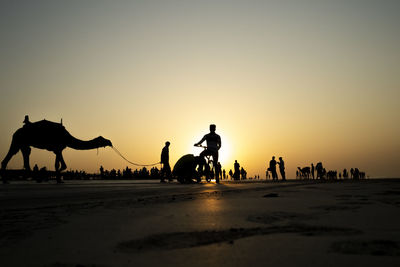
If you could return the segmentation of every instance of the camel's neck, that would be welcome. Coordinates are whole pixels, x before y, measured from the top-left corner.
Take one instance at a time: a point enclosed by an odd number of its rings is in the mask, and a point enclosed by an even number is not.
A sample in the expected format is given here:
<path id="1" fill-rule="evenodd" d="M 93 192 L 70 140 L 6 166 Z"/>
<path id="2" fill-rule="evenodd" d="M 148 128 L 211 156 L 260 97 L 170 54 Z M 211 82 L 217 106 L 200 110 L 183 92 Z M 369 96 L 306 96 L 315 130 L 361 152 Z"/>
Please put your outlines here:
<path id="1" fill-rule="evenodd" d="M 66 145 L 69 147 L 79 150 L 86 150 L 98 148 L 101 146 L 98 141 L 97 138 L 90 140 L 86 141 L 80 140 L 72 136 L 70 136 L 70 139 L 68 144 Z"/>

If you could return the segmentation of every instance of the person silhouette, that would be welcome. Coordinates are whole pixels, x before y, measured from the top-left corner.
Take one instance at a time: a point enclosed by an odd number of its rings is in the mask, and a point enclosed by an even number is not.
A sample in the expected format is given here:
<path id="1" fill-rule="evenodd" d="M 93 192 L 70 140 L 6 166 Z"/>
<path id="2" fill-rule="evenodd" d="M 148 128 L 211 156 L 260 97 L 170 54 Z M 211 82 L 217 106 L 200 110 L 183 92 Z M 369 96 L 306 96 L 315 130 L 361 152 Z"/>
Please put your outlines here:
<path id="1" fill-rule="evenodd" d="M 102 165 L 100 167 L 100 177 L 103 178 L 104 178 L 104 169 Z"/>
<path id="2" fill-rule="evenodd" d="M 165 178 L 167 178 L 170 182 L 171 180 L 171 168 L 169 162 L 169 149 L 170 143 L 168 140 L 165 144 L 164 148 L 162 149 L 161 156 L 161 163 L 163 166 L 161 170 L 161 173 L 160 182 L 163 183 L 165 182 Z"/>
<path id="3" fill-rule="evenodd" d="M 311 174 L 313 179 L 315 179 L 314 172 L 315 172 L 313 163 L 311 163 Z"/>
<path id="4" fill-rule="evenodd" d="M 315 178 L 319 179 L 317 178 L 323 179 L 325 174 L 324 169 L 322 163 L 323 162 L 318 162 L 315 167 L 317 173 L 317 177 Z"/>
<path id="5" fill-rule="evenodd" d="M 220 162 L 218 162 L 215 167 L 215 176 L 216 178 L 220 177 L 222 180 L 222 167 Z"/>
<path id="6" fill-rule="evenodd" d="M 358 180 L 360 177 L 360 172 L 358 168 L 355 168 L 353 174 L 353 179 Z"/>
<path id="7" fill-rule="evenodd" d="M 24 126 L 27 126 L 31 124 L 31 122 L 29 120 L 29 116 L 27 115 L 25 115 L 23 123 L 24 123 Z"/>
<path id="8" fill-rule="evenodd" d="M 346 179 L 348 178 L 348 173 L 346 167 L 343 171 L 343 178 Z"/>
<path id="9" fill-rule="evenodd" d="M 240 180 L 240 164 L 236 161 L 238 160 L 235 160 L 234 167 L 234 172 L 233 177 L 234 175 L 234 180 Z"/>
<path id="10" fill-rule="evenodd" d="M 246 178 L 246 173 L 243 167 L 240 169 L 241 180 L 245 180 Z"/>
<path id="11" fill-rule="evenodd" d="M 219 158 L 218 152 L 221 147 L 221 139 L 219 135 L 215 133 L 216 129 L 216 125 L 214 124 L 209 125 L 210 133 L 206 134 L 200 141 L 194 144 L 194 146 L 200 146 L 205 140 L 207 144 L 208 145 L 206 149 L 200 153 L 200 157 L 204 157 L 210 155 L 213 157 L 213 162 L 216 164 L 218 161 L 218 156 Z M 203 166 L 200 166 L 201 171 L 203 168 Z"/>
<path id="12" fill-rule="evenodd" d="M 276 170 L 276 165 L 277 163 L 275 159 L 275 156 L 273 156 L 271 161 L 269 163 L 270 168 L 269 166 L 272 175 L 272 179 L 274 180 L 278 180 L 278 176 Z"/>
<path id="13" fill-rule="evenodd" d="M 188 154 L 183 156 L 175 163 L 173 170 L 174 177 L 175 176 L 176 177 L 178 182 L 183 183 L 193 183 L 195 179 L 198 183 L 201 182 L 201 178 L 200 173 L 196 170 L 201 164 L 205 165 L 205 159 L 199 156 L 195 156 L 192 154 Z"/>
<path id="14" fill-rule="evenodd" d="M 278 162 L 279 166 L 279 168 L 282 178 L 283 181 L 286 180 L 285 171 L 285 167 L 284 162 L 281 156 L 280 158 L 279 156 L 279 160 L 281 161 Z"/>

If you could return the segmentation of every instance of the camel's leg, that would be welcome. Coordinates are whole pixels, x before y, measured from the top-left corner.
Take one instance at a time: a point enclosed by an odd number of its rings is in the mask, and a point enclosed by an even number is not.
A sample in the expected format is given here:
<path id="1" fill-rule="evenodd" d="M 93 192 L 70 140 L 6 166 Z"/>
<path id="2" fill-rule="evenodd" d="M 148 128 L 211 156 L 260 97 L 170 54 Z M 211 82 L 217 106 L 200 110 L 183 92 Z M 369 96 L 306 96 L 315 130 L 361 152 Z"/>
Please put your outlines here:
<path id="1" fill-rule="evenodd" d="M 20 147 L 14 142 L 12 142 L 9 150 L 6 156 L 3 160 L 1 164 L 1 169 L 0 173 L 2 178 L 3 183 L 8 183 L 6 175 L 6 169 L 7 165 L 10 160 L 20 149 Z"/>
<path id="2" fill-rule="evenodd" d="M 24 165 L 25 170 L 27 171 L 31 171 L 29 160 L 30 155 L 31 151 L 31 148 L 29 146 L 25 146 L 21 148 L 21 151 L 23 155 Z"/>
<path id="3" fill-rule="evenodd" d="M 60 171 L 60 172 L 66 169 L 67 167 L 62 155 L 62 152 L 57 152 L 56 155 L 56 171 Z M 60 166 L 60 162 L 61 164 L 61 169 Z"/>
<path id="4" fill-rule="evenodd" d="M 6 156 L 3 160 L 1 164 L 1 169 L 4 170 L 6 169 L 7 165 L 10 160 L 20 149 L 20 147 L 13 142 L 12 143 L 8 152 Z"/>
<path id="5" fill-rule="evenodd" d="M 60 163 L 59 156 L 56 152 L 55 167 L 55 171 L 58 172 L 59 171 Z"/>
<path id="6" fill-rule="evenodd" d="M 56 174 L 57 183 L 63 183 L 63 181 L 61 179 L 61 171 L 65 170 L 67 166 L 66 165 L 63 158 L 61 150 L 60 152 L 56 152 L 56 160 L 55 164 Z M 61 164 L 61 169 L 60 166 L 60 162 Z"/>

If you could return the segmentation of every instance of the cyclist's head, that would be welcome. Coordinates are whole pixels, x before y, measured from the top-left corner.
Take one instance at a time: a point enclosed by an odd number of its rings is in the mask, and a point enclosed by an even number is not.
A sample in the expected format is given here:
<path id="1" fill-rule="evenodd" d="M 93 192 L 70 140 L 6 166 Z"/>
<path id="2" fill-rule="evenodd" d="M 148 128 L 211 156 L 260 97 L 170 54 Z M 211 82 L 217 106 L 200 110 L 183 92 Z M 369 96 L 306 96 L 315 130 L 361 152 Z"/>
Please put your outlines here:
<path id="1" fill-rule="evenodd" d="M 169 146 L 170 144 L 170 142 L 168 141 L 164 143 L 166 144 L 164 145 Z"/>
<path id="2" fill-rule="evenodd" d="M 216 130 L 216 125 L 215 124 L 211 124 L 210 126 L 210 130 L 211 132 L 215 132 Z"/>

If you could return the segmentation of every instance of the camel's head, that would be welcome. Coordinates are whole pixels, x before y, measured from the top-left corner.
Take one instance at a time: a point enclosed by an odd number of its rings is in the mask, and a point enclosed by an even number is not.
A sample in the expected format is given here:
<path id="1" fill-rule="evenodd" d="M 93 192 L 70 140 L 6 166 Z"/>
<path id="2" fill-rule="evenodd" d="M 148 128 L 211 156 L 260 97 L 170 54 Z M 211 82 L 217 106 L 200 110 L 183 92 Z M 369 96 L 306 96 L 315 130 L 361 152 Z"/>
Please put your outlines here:
<path id="1" fill-rule="evenodd" d="M 106 139 L 101 136 L 100 136 L 96 138 L 96 140 L 98 143 L 98 147 L 102 147 L 111 146 L 112 148 L 112 144 L 110 140 Z"/>

